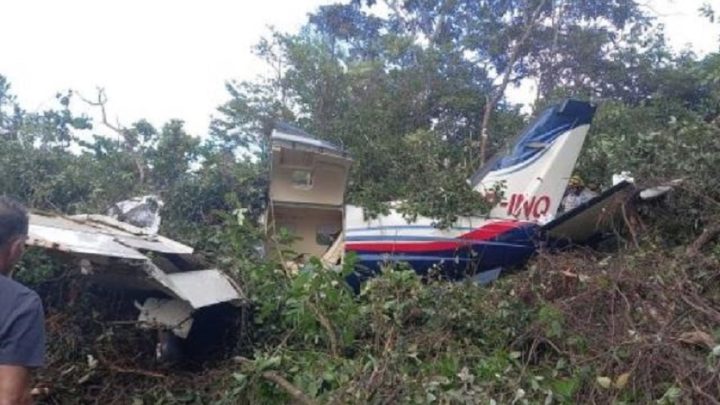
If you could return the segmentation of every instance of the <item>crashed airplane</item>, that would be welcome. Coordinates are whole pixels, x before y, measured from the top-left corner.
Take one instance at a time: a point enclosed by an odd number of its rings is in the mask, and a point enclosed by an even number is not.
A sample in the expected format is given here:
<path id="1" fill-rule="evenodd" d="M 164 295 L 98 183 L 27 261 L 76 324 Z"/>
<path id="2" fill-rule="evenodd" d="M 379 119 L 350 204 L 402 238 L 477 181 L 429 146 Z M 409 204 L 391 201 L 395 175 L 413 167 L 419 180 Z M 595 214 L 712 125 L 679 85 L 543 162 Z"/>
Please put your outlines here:
<path id="1" fill-rule="evenodd" d="M 495 280 L 503 270 L 523 263 L 540 247 L 550 243 L 582 243 L 614 227 L 628 198 L 654 198 L 669 191 L 670 186 L 639 192 L 629 181 L 621 181 L 600 195 L 570 211 L 559 214 L 558 209 L 595 112 L 595 107 L 585 102 L 568 100 L 549 108 L 515 138 L 509 151 L 496 157 L 469 180 L 475 190 L 486 195 L 502 184 L 504 198 L 485 216 L 459 218 L 450 228 L 437 228 L 433 218 L 420 217 L 411 223 L 395 210 L 372 219 L 366 219 L 361 207 L 345 205 L 345 194 L 352 158 L 342 149 L 286 124 L 277 124 L 271 135 L 271 172 L 268 209 L 264 221 L 269 236 L 266 251 L 273 251 L 274 237 L 282 228 L 297 238 L 289 247 L 297 254 L 292 263 L 298 266 L 311 256 L 320 257 L 327 266 L 339 265 L 348 253 L 354 253 L 356 271 L 348 277 L 349 284 L 357 290 L 361 282 L 388 265 L 407 263 L 422 276 L 433 270 L 450 279 L 470 277 L 481 283 Z M 241 307 L 249 303 L 241 288 L 220 270 L 203 268 L 190 247 L 156 234 L 160 217 L 153 216 L 162 204 L 150 198 L 144 198 L 118 203 L 108 214 L 64 216 L 40 213 L 31 213 L 28 243 L 68 258 L 92 281 L 101 286 L 137 292 L 145 299 L 135 303 L 139 311 L 138 325 L 172 333 L 173 338 L 188 338 L 198 315 L 224 305 Z M 161 341 L 159 357 L 173 346 Z M 152 212 L 138 209 L 143 203 L 150 207 Z"/>
<path id="2" fill-rule="evenodd" d="M 494 280 L 504 269 L 524 263 L 539 247 L 551 241 L 581 243 L 589 240 L 602 231 L 611 229 L 618 220 L 623 204 L 637 192 L 630 182 L 622 181 L 595 198 L 568 212 L 559 213 L 559 206 L 595 113 L 595 106 L 583 101 L 567 100 L 545 110 L 515 138 L 509 151 L 495 157 L 468 180 L 474 189 L 485 196 L 502 184 L 504 198 L 485 216 L 459 218 L 450 228 L 437 228 L 433 218 L 419 217 L 411 223 L 395 210 L 372 219 L 366 219 L 362 207 L 344 205 L 344 194 L 352 158 L 339 147 L 317 139 L 298 129 L 285 124 L 277 125 L 271 136 L 272 152 L 270 200 L 266 223 L 267 231 L 271 234 L 283 228 L 300 238 L 290 248 L 300 256 L 318 256 L 328 263 L 336 263 L 346 254 L 352 252 L 356 258 L 356 272 L 347 279 L 355 289 L 362 280 L 378 272 L 384 266 L 402 262 L 410 265 L 417 273 L 424 275 L 431 271 L 453 279 L 469 276 L 482 283 Z"/>

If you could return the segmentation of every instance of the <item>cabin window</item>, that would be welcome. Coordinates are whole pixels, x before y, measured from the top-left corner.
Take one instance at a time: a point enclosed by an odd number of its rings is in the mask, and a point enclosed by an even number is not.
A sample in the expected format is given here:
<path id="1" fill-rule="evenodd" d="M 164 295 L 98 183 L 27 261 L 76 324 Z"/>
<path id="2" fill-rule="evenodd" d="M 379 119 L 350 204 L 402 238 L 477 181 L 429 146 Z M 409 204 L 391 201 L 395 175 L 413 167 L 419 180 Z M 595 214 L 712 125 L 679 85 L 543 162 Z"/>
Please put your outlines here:
<path id="1" fill-rule="evenodd" d="M 319 245 L 328 246 L 332 245 L 335 240 L 341 232 L 341 226 L 338 224 L 322 224 L 317 227 L 316 238 L 316 243 Z"/>
<path id="2" fill-rule="evenodd" d="M 307 190 L 312 189 L 312 175 L 311 171 L 307 170 L 293 170 L 291 180 L 293 187 L 300 189 Z"/>

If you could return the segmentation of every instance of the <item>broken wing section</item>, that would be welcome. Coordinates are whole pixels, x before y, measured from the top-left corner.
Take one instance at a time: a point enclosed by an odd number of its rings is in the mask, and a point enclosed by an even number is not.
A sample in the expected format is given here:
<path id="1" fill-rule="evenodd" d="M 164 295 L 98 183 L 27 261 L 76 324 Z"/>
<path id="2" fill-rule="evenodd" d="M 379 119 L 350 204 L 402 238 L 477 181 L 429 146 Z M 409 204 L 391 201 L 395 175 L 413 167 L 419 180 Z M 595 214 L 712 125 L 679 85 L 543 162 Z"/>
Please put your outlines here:
<path id="1" fill-rule="evenodd" d="M 224 273 L 216 269 L 198 269 L 195 261 L 192 257 L 193 248 L 157 235 L 148 235 L 129 225 L 119 223 L 111 218 L 97 215 L 68 217 L 44 214 L 30 214 L 28 245 L 40 247 L 66 256 L 78 263 L 82 274 L 107 287 L 145 291 L 157 291 L 184 302 L 194 310 L 225 302 L 239 305 L 247 301 L 241 289 Z"/>

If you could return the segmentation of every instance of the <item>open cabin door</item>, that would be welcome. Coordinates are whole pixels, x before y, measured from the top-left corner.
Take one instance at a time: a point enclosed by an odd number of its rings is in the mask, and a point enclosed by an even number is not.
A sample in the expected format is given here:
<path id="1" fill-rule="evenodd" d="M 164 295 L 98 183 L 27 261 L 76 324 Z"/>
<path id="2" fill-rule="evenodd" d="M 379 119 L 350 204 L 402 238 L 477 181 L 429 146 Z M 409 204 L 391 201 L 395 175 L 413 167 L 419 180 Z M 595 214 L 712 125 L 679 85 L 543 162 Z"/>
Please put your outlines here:
<path id="1" fill-rule="evenodd" d="M 277 248 L 274 244 L 279 234 L 286 232 L 293 236 L 294 240 L 289 247 L 300 258 L 312 256 L 321 257 L 341 236 L 343 228 L 343 205 L 349 170 L 352 160 L 348 155 L 335 145 L 319 140 L 296 128 L 284 124 L 276 125 L 271 137 L 271 171 L 267 223 L 269 250 L 271 254 L 277 252 Z"/>

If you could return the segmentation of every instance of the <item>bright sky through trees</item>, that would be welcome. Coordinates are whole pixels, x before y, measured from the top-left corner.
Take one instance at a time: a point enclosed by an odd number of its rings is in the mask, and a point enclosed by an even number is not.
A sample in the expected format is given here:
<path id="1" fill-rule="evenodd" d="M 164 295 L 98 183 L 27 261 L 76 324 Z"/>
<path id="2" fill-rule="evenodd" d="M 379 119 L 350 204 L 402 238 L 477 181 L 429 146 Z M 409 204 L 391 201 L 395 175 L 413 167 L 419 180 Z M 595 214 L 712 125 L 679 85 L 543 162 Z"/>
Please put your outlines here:
<path id="1" fill-rule="evenodd" d="M 223 84 L 228 79 L 250 80 L 267 68 L 251 53 L 251 47 L 273 26 L 282 31 L 296 31 L 306 19 L 306 15 L 320 5 L 334 2 L 330 0 L 197 1 L 139 0 L 104 2 L 89 0 L 7 0 L 3 2 L 0 35 L 3 39 L 0 73 L 7 77 L 21 103 L 31 109 L 40 109 L 55 105 L 55 91 L 71 88 L 92 97 L 96 86 L 104 87 L 109 97 L 108 109 L 111 118 L 128 124 L 144 116 L 157 126 L 176 116 L 184 119 L 190 132 L 197 135 L 206 133 L 209 119 L 217 106 L 228 99 Z M 700 55 L 717 49 L 720 27 L 699 16 L 698 10 L 704 0 L 649 0 L 646 7 L 664 23 L 670 44 L 678 51 L 688 44 Z M 509 89 L 508 94 L 513 100 L 524 101 L 525 89 Z M 720 10 L 720 1 L 712 0 L 710 4 Z"/>

